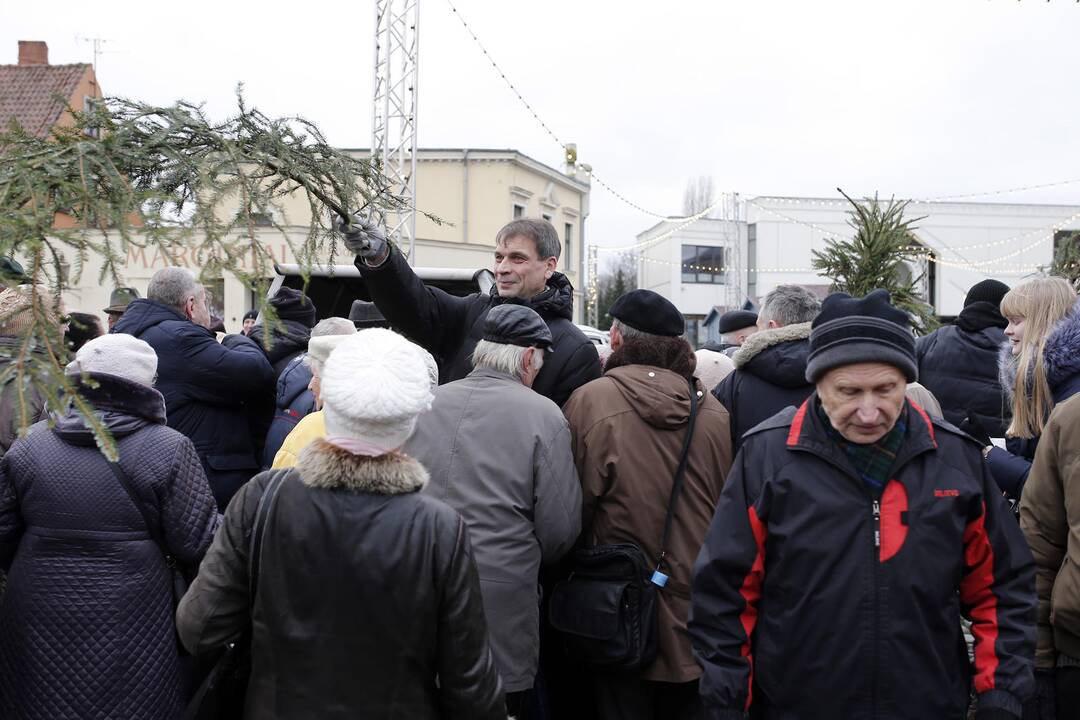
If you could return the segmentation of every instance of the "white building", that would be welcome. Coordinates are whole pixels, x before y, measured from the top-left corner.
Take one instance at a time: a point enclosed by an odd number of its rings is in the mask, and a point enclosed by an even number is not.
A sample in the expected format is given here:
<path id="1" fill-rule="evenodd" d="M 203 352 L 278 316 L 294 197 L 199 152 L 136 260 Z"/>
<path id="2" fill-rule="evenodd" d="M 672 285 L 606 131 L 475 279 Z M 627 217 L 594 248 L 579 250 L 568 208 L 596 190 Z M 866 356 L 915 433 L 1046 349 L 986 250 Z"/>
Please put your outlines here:
<path id="1" fill-rule="evenodd" d="M 674 223 L 665 221 L 640 234 L 639 287 L 652 289 L 671 299 L 689 319 L 703 320 L 715 306 L 721 310 L 740 306 L 747 297 L 755 301 L 779 284 L 790 283 L 821 289 L 830 282 L 811 269 L 812 251 L 823 249 L 828 238 L 851 238 L 852 230 L 848 223 L 850 204 L 843 199 L 758 197 L 742 202 L 737 221 L 701 220 L 673 233 Z M 921 276 L 924 296 L 941 317 L 958 315 L 968 287 L 990 276 L 1012 285 L 1051 266 L 1055 248 L 1070 230 L 1080 230 L 1080 205 L 1049 205 L 1006 203 L 926 202 L 910 202 L 904 216 L 913 220 L 914 234 L 927 250 L 927 258 L 912 264 L 912 276 Z M 702 251 L 701 247 L 725 247 L 723 259 L 717 252 Z M 720 272 L 702 272 L 701 267 L 717 267 Z M 650 240 L 667 235 L 657 243 L 648 244 Z M 691 331 L 691 340 L 700 337 Z"/>

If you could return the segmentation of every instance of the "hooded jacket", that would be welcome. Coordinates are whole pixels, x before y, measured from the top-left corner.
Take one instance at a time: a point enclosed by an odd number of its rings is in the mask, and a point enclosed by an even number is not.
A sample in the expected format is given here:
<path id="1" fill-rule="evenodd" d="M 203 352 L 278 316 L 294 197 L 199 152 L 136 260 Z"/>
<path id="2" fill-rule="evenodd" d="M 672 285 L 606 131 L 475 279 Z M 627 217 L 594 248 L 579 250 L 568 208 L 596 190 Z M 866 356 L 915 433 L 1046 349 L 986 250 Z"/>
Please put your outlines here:
<path id="1" fill-rule="evenodd" d="M 465 378 L 436 388 L 432 409 L 422 415 L 403 450 L 423 464 L 432 478 L 422 491 L 445 502 L 461 514 L 469 528 L 479 574 L 494 655 L 507 692 L 532 690 L 536 679 L 539 654 L 539 623 L 538 580 L 541 564 L 550 564 L 565 554 L 579 537 L 581 512 L 581 490 L 571 453 L 570 434 L 566 420 L 555 403 L 524 386 L 518 378 L 486 368 L 477 368 Z"/>
<path id="2" fill-rule="evenodd" d="M 51 429 L 41 422 L 28 437 L 15 443 L 0 464 L 0 564 L 8 573 L 8 588 L 0 608 L 0 717 L 27 720 L 83 720 L 87 718 L 178 718 L 183 707 L 181 665 L 173 618 L 173 577 L 162 550 L 146 527 L 145 520 L 102 456 L 80 415 L 71 410 Z M 215 504 L 191 441 L 165 426 L 165 403 L 157 391 L 110 375 L 91 374 L 98 387 L 80 388 L 118 444 L 120 464 L 141 498 L 148 516 L 159 519 L 157 533 L 180 568 L 193 575 L 218 525 Z"/>
<path id="3" fill-rule="evenodd" d="M 1031 554 L 984 464 L 978 444 L 952 426 L 908 403 L 906 434 L 883 492 L 877 498 L 855 471 L 841 446 L 829 436 L 814 394 L 799 407 L 785 410 L 746 435 L 695 567 L 690 631 L 695 652 L 704 669 L 700 690 L 711 718 L 735 720 L 748 710 L 762 720 L 835 718 L 960 720 L 965 717 L 972 679 L 981 711 L 996 708 L 1020 717 L 1021 705 L 1034 692 L 1034 569 Z M 961 614 L 972 620 L 975 640 L 973 679 L 961 632 Z"/>
<path id="4" fill-rule="evenodd" d="M 1080 533 L 1080 400 L 1074 397 L 1058 405 L 1044 429 L 1024 492 L 1020 509 L 1021 526 L 1035 559 L 1037 569 L 1036 586 L 1039 600 L 1036 663 L 1041 668 L 1055 668 L 1058 652 L 1080 661 L 1080 543 L 1074 542 Z"/>
<path id="5" fill-rule="evenodd" d="M 377 267 L 371 267 L 358 257 L 355 263 L 362 275 L 374 301 L 393 328 L 426 349 L 440 361 L 440 384 L 464 378 L 472 369 L 471 356 L 476 344 L 483 336 L 483 328 L 488 309 L 504 302 L 516 302 L 529 306 L 543 318 L 551 331 L 553 351 L 546 355 L 544 365 L 534 382 L 533 389 L 561 406 L 575 389 L 600 376 L 601 368 L 596 348 L 573 323 L 573 287 L 563 273 L 554 273 L 544 291 L 527 302 L 501 298 L 494 286 L 488 295 L 475 294 L 462 298 L 426 286 L 415 274 L 399 251 L 393 247 L 386 261 Z"/>
<path id="6" fill-rule="evenodd" d="M 267 469 L 273 465 L 276 456 L 288 436 L 306 416 L 315 410 L 315 396 L 308 388 L 312 378 L 311 370 L 305 363 L 306 353 L 294 357 L 277 379 L 274 414 L 267 433 L 263 451 L 262 468 Z"/>
<path id="7" fill-rule="evenodd" d="M 916 351 L 920 383 L 933 393 L 941 405 L 945 419 L 959 426 L 970 413 L 993 438 L 1004 438 L 1011 414 L 1010 405 L 1001 387 L 998 370 L 998 352 L 1005 339 L 1003 329 L 1007 323 L 990 303 L 980 302 L 964 308 L 956 325 L 948 325 L 916 340 Z"/>
<path id="8" fill-rule="evenodd" d="M 249 621 L 253 626 L 251 675 L 243 717 L 253 720 L 376 718 L 387 720 L 505 720 L 504 691 L 489 646 L 483 603 L 466 524 L 450 507 L 418 492 L 428 480 L 420 463 L 399 453 L 374 457 L 356 456 L 319 439 L 304 451 L 295 469 L 264 472 L 243 487 L 232 504 L 196 578 L 177 611 L 177 626 L 184 645 L 193 653 L 210 651 L 238 639 Z M 248 551 L 257 507 L 272 476 L 285 474 L 267 518 L 253 610 L 249 596 Z"/>
<path id="9" fill-rule="evenodd" d="M 295 320 L 280 320 L 270 333 L 270 340 L 266 343 L 266 328 L 262 325 L 255 325 L 248 336 L 252 340 L 265 352 L 267 358 L 274 370 L 275 379 L 279 379 L 287 367 L 299 356 L 306 352 L 310 338 L 311 327 Z"/>
<path id="10" fill-rule="evenodd" d="M 735 453 L 741 447 L 743 434 L 786 407 L 799 405 L 815 388 L 806 380 L 806 367 L 809 354 L 810 323 L 801 323 L 753 333 L 734 354 L 733 359 L 736 369 L 717 385 L 713 393 L 730 414 L 732 442 Z"/>
<path id="11" fill-rule="evenodd" d="M 687 380 L 670 370 L 644 365 L 628 365 L 610 369 L 603 377 L 576 391 L 563 409 L 570 424 L 574 455 L 583 489 L 582 521 L 583 541 L 588 544 L 635 543 L 651 562 L 657 558 L 675 473 L 680 458 L 691 407 Z M 640 676 L 646 680 L 681 683 L 695 680 L 701 672 L 691 653 L 686 624 L 689 612 L 691 568 L 705 535 L 732 460 L 727 411 L 697 381 L 698 411 L 684 482 L 665 556 L 669 583 L 659 591 L 659 656 Z"/>
<path id="12" fill-rule="evenodd" d="M 184 434 L 193 442 L 219 506 L 223 510 L 235 491 L 259 470 L 259 458 L 255 453 L 264 441 L 265 434 L 254 435 L 252 415 L 259 404 L 273 393 L 273 369 L 260 347 L 243 335 L 228 335 L 219 344 L 213 333 L 185 318 L 169 307 L 148 299 L 139 299 L 132 302 L 112 332 L 127 333 L 144 340 L 154 348 L 158 358 L 158 389 L 165 398 L 168 426 Z"/>
<path id="13" fill-rule="evenodd" d="M 1068 315 L 1059 322 L 1047 337 L 1043 355 L 1046 377 L 1055 405 L 1080 392 L 1080 299 Z M 1007 438 L 1005 449 L 994 447 L 986 457 L 999 488 L 1013 499 L 1020 499 L 1039 441 L 1038 437 L 1028 438 Z M 1017 372 L 1017 358 L 1012 355 L 1009 343 L 1005 343 L 999 350 L 999 362 L 1000 382 L 1007 402 L 1012 405 Z"/>

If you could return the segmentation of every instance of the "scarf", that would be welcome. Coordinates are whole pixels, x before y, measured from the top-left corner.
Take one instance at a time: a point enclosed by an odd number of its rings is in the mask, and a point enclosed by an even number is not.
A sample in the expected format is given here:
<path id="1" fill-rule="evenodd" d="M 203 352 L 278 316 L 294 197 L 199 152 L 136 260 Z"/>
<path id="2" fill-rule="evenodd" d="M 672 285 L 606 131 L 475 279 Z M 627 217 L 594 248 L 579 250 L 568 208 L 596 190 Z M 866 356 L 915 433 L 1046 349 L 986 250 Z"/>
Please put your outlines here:
<path id="1" fill-rule="evenodd" d="M 876 496 L 880 495 L 891 476 L 896 457 L 903 443 L 907 427 L 907 408 L 903 410 L 892 429 L 884 436 L 874 443 L 860 444 L 852 442 L 843 437 L 832 425 L 819 401 L 816 408 L 830 436 L 841 448 L 858 475 Z"/>

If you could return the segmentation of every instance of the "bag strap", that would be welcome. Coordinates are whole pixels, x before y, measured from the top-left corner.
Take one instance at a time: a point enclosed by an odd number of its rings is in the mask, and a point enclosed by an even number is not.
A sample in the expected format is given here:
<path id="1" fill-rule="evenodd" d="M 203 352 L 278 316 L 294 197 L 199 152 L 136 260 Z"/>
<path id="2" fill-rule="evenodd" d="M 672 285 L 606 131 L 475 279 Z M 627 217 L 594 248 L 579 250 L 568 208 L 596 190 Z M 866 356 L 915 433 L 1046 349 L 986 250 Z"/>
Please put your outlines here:
<path id="1" fill-rule="evenodd" d="M 276 501 L 278 492 L 285 477 L 289 473 L 286 469 L 274 472 L 259 502 L 254 522 L 249 549 L 249 599 L 250 607 L 254 608 L 255 599 L 261 562 L 261 555 L 265 531 L 268 524 L 270 513 Z"/>
<path id="2" fill-rule="evenodd" d="M 661 571 L 666 554 L 666 549 L 673 523 L 677 503 L 682 490 L 683 480 L 688 462 L 688 458 L 691 442 L 693 436 L 698 407 L 698 392 L 692 378 L 688 382 L 691 406 L 687 430 L 683 444 L 679 463 L 674 476 L 671 494 L 668 505 L 663 532 L 659 547 L 656 567 L 651 581 L 662 588 L 668 582 L 668 576 Z"/>
<path id="3" fill-rule="evenodd" d="M 167 560 L 172 561 L 171 555 L 165 547 L 158 523 L 153 520 L 137 492 L 130 477 L 116 461 L 108 461 L 109 466 L 114 475 L 119 482 L 142 517 L 152 540 L 157 544 Z"/>

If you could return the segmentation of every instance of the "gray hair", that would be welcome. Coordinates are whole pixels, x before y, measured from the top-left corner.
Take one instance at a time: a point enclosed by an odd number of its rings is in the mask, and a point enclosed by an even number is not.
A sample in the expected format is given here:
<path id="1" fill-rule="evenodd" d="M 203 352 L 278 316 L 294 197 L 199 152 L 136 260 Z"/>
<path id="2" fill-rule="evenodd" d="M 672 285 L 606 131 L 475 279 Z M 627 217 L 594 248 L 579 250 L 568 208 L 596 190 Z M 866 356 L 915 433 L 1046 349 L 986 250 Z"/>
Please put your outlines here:
<path id="1" fill-rule="evenodd" d="M 559 258 L 561 254 L 561 244 L 556 230 L 552 224 L 545 219 L 519 218 L 503 226 L 496 235 L 496 247 L 512 237 L 521 236 L 531 239 L 540 259 L 545 259 L 551 257 Z"/>
<path id="2" fill-rule="evenodd" d="M 810 322 L 819 314 L 821 307 L 821 301 L 812 293 L 802 286 L 791 284 L 778 286 L 764 297 L 758 315 L 759 326 L 765 326 L 771 320 L 781 327 L 796 324 Z"/>
<path id="3" fill-rule="evenodd" d="M 635 340 L 639 339 L 648 341 L 660 337 L 656 335 L 639 330 L 617 319 L 613 319 L 611 327 L 613 329 L 617 327 L 624 340 Z"/>
<path id="4" fill-rule="evenodd" d="M 737 333 L 731 332 L 733 333 L 724 333 L 720 335 L 720 339 L 721 343 L 730 344 L 737 344 Z"/>
<path id="5" fill-rule="evenodd" d="M 310 333 L 310 337 L 316 337 L 338 335 L 351 335 L 356 333 L 356 328 L 353 322 L 345 318 L 339 317 L 328 317 L 318 322 L 312 329 Z"/>
<path id="6" fill-rule="evenodd" d="M 485 368 L 511 375 L 521 380 L 524 376 L 522 363 L 525 352 L 528 348 L 511 344 L 502 344 L 480 339 L 477 344 L 472 355 L 473 368 Z M 543 351 L 533 352 L 532 361 L 532 368 L 539 371 L 543 364 Z"/>
<path id="7" fill-rule="evenodd" d="M 193 272 L 185 268 L 171 266 L 157 270 L 150 280 L 147 291 L 147 298 L 151 300 L 183 312 L 188 299 L 192 297 L 198 298 L 205 290 L 197 280 Z"/>

